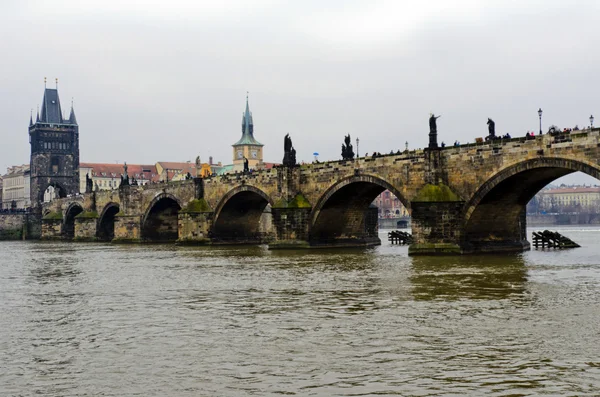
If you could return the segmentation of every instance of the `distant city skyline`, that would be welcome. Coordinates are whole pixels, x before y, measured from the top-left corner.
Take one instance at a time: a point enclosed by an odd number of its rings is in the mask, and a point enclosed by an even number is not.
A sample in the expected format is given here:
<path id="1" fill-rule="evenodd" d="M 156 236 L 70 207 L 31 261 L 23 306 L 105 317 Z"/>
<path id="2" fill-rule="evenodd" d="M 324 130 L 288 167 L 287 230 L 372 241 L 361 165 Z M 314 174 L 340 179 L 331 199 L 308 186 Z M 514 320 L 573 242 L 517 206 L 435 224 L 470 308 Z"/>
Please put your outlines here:
<path id="1" fill-rule="evenodd" d="M 544 133 L 552 123 L 561 127 L 585 127 L 599 105 L 594 91 L 599 79 L 596 68 L 600 55 L 594 50 L 600 6 L 597 2 L 524 1 L 520 3 L 459 1 L 449 4 L 440 0 L 420 4 L 392 1 L 342 2 L 287 4 L 264 0 L 249 3 L 238 0 L 215 2 L 174 0 L 170 3 L 105 0 L 101 5 L 70 0 L 57 0 L 51 3 L 10 0 L 2 5 L 0 31 L 6 39 L 1 42 L 5 70 L 1 75 L 0 113 L 4 121 L 1 135 L 0 167 L 29 163 L 27 128 L 31 109 L 35 113 L 43 92 L 43 78 L 52 88 L 56 77 L 63 107 L 67 109 L 72 97 L 80 126 L 81 159 L 92 162 L 152 163 L 158 161 L 183 161 L 212 156 L 216 161 L 231 162 L 231 145 L 240 138 L 239 120 L 244 110 L 247 90 L 254 118 L 256 139 L 264 144 L 264 161 L 282 162 L 284 134 L 290 133 L 300 161 L 312 161 L 314 152 L 320 153 L 320 161 L 339 159 L 344 135 L 360 139 L 360 154 L 403 150 L 407 141 L 410 149 L 426 146 L 428 113 L 442 114 L 438 122 L 440 142 L 468 142 L 486 134 L 486 119 L 492 117 L 498 134 L 510 133 L 514 137 L 539 129 L 537 109 L 541 107 Z M 594 183 L 595 179 L 582 175 L 566 176 L 568 183 Z"/>

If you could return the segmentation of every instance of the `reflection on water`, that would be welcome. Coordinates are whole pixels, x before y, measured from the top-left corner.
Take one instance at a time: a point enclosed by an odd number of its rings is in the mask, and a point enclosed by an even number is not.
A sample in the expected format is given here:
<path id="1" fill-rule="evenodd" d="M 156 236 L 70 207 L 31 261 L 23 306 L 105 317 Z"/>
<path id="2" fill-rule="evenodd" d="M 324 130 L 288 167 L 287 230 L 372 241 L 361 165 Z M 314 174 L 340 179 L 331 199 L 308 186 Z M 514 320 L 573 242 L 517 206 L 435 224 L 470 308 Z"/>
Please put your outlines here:
<path id="1" fill-rule="evenodd" d="M 527 271 L 524 260 L 521 254 L 513 254 L 504 256 L 497 256 L 487 255 L 483 256 L 441 257 L 418 257 L 412 258 L 412 271 L 410 280 L 413 285 L 414 298 L 418 300 L 441 299 L 504 299 L 512 297 L 522 297 L 526 289 Z"/>
<path id="2" fill-rule="evenodd" d="M 577 230 L 564 233 L 584 246 L 579 250 L 555 252 L 532 251 L 520 255 L 451 257 L 407 257 L 407 248 L 387 244 L 369 249 L 269 251 L 264 247 L 175 247 L 167 245 L 135 246 L 0 241 L 0 395 L 80 396 L 85 395 L 125 396 L 364 395 L 596 395 L 600 387 L 600 361 L 597 354 L 600 305 L 600 263 L 597 243 L 600 231 Z"/>

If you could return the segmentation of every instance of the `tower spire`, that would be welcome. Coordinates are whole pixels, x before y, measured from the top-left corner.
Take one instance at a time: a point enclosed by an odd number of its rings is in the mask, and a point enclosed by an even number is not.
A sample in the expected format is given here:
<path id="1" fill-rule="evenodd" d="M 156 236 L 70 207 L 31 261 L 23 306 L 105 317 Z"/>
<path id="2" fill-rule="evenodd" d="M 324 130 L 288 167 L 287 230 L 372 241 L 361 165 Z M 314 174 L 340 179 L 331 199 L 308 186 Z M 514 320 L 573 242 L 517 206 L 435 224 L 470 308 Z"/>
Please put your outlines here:
<path id="1" fill-rule="evenodd" d="M 245 111 L 242 122 L 242 129 L 243 135 L 248 135 L 253 136 L 253 122 L 251 113 L 249 109 L 249 101 L 248 96 L 249 92 L 247 90 L 246 101 L 246 106 Z"/>
<path id="2" fill-rule="evenodd" d="M 30 122 L 29 126 L 32 126 L 33 124 L 32 115 L 32 111 L 33 111 L 31 108 L 30 113 Z"/>
<path id="3" fill-rule="evenodd" d="M 74 110 L 74 108 L 73 101 L 74 103 L 73 97 L 71 103 L 71 108 L 69 118 L 69 124 L 77 125 L 77 122 Z"/>
<path id="4" fill-rule="evenodd" d="M 232 146 L 249 145 L 261 146 L 263 145 L 256 141 L 253 135 L 253 127 L 254 129 L 252 113 L 249 108 L 248 92 L 247 91 L 245 113 L 244 111 L 241 124 L 242 130 L 242 138 Z"/>

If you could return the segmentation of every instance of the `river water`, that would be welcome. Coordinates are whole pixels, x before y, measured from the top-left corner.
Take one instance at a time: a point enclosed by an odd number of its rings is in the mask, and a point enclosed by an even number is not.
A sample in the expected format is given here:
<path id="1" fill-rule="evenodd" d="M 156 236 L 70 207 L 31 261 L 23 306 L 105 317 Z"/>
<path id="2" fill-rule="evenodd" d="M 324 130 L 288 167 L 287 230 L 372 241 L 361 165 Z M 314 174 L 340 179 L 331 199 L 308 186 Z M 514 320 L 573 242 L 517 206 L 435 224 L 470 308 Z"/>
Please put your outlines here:
<path id="1" fill-rule="evenodd" d="M 516 255 L 445 257 L 407 257 L 407 248 L 388 244 L 369 249 L 290 251 L 269 251 L 264 247 L 175 247 L 167 245 L 126 246 L 105 244 L 30 242 L 0 242 L 0 396 L 357 396 L 380 395 L 427 396 L 477 395 L 496 396 L 546 395 L 599 396 L 600 388 L 600 229 L 572 229 L 562 231 L 584 247 L 566 251 L 532 251 Z"/>

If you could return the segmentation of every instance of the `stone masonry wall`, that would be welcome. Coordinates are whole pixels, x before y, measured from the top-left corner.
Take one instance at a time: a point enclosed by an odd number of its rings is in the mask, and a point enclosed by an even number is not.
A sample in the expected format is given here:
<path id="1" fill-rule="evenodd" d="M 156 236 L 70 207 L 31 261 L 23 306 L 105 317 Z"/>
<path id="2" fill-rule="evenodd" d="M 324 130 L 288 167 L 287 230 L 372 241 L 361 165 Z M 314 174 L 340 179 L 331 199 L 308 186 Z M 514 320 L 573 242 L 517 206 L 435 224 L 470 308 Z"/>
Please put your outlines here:
<path id="1" fill-rule="evenodd" d="M 135 243 L 141 242 L 141 216 L 137 215 L 115 215 L 114 237 L 113 242 L 124 243 L 130 242 Z"/>
<path id="2" fill-rule="evenodd" d="M 42 219 L 42 231 L 41 238 L 44 240 L 58 240 L 62 239 L 62 226 L 63 222 L 62 219 Z"/>
<path id="3" fill-rule="evenodd" d="M 460 215 L 464 202 L 413 202 L 412 217 L 412 234 L 414 241 L 409 249 L 409 253 L 414 254 L 460 253 L 461 224 L 462 220 Z"/>
<path id="4" fill-rule="evenodd" d="M 96 232 L 97 218 L 75 218 L 75 236 L 74 240 L 79 241 L 97 241 Z"/>
<path id="5" fill-rule="evenodd" d="M 301 246 L 308 247 L 308 227 L 310 220 L 310 208 L 272 208 L 272 220 L 275 231 L 275 242 L 270 245 L 270 248 L 283 248 Z"/>
<path id="6" fill-rule="evenodd" d="M 27 218 L 26 214 L 0 214 L 0 240 L 18 240 L 23 238 L 23 230 L 26 226 Z"/>
<path id="7" fill-rule="evenodd" d="M 205 244 L 210 242 L 210 232 L 212 225 L 213 212 L 187 212 L 181 211 L 178 216 L 178 238 L 177 242 L 181 244 Z"/>

